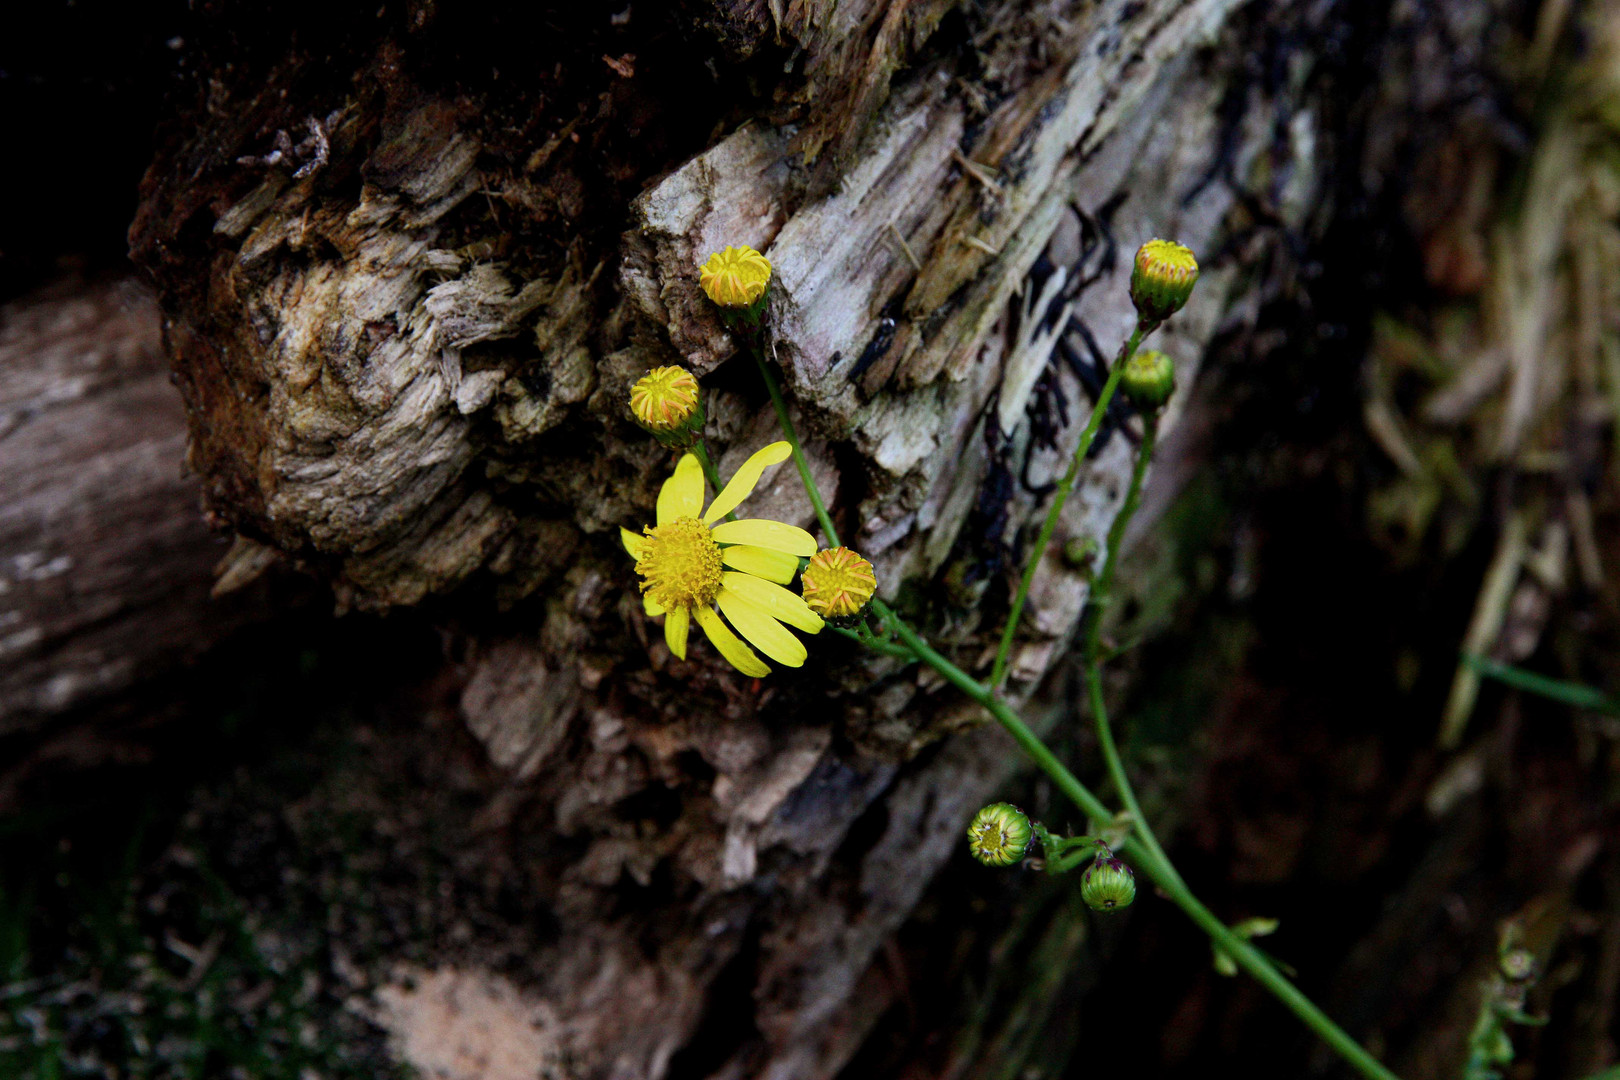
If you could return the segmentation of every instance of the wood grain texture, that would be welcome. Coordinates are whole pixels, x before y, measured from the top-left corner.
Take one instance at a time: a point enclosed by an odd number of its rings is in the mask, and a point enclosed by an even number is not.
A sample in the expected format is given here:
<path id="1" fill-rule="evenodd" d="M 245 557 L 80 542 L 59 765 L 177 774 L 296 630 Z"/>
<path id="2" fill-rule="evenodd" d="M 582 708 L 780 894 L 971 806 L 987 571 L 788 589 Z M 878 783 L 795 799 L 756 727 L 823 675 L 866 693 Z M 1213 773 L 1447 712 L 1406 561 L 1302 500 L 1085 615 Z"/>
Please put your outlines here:
<path id="1" fill-rule="evenodd" d="M 151 293 L 128 279 L 93 283 L 68 282 L 0 307 L 0 573 L 0 735 L 21 732 L 171 670 L 178 661 L 198 655 L 232 628 L 266 613 L 260 596 L 210 601 L 215 568 L 231 546 L 204 523 L 198 482 L 184 474 L 185 415 L 160 347 L 160 317 Z"/>

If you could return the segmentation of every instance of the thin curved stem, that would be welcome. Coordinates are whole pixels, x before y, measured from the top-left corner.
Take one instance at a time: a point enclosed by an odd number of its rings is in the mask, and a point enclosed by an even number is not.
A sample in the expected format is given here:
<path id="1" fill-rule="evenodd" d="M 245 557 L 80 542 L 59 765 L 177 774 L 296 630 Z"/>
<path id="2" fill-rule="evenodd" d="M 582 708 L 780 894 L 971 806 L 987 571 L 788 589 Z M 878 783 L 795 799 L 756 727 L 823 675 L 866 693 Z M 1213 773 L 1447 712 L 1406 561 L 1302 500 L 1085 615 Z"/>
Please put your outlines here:
<path id="1" fill-rule="evenodd" d="M 913 661 L 917 659 L 912 651 L 902 646 L 871 638 L 863 638 L 853 631 L 842 627 L 828 626 L 834 632 L 857 642 L 876 652 L 889 657 Z"/>
<path id="2" fill-rule="evenodd" d="M 1149 847 L 1150 832 L 1137 831 L 1141 844 L 1128 844 L 1134 864 L 1227 954 L 1368 1080 L 1400 1080 L 1337 1025 L 1273 966 L 1266 956 L 1229 928 L 1194 896 L 1154 840 Z M 1107 806 L 1075 777 L 996 692 L 993 684 L 983 685 L 937 651 L 883 601 L 873 597 L 872 610 L 912 654 L 985 709 L 1065 796 L 1091 819 L 1106 823 L 1115 817 Z M 838 544 L 837 536 L 805 460 L 779 388 L 760 351 L 754 350 L 786 440 L 790 443 L 803 483 L 831 544 Z M 1115 368 L 1098 404 L 1105 409 L 1124 359 Z M 1127 344 L 1121 358 L 1128 358 L 1144 334 L 1140 328 Z M 1100 408 L 1086 431 L 1094 435 Z M 885 643 L 878 651 L 887 653 L 895 647 Z M 1130 791 L 1128 781 L 1121 786 L 1122 794 Z M 880 643 L 867 641 L 874 649 Z"/>
<path id="3" fill-rule="evenodd" d="M 716 496 L 723 488 L 716 467 L 706 449 L 704 441 L 700 438 L 691 446 L 691 451 L 698 460 L 707 482 Z"/>
<path id="4" fill-rule="evenodd" d="M 1114 737 L 1105 704 L 1101 674 L 1101 631 L 1111 594 L 1126 531 L 1139 505 L 1146 473 L 1156 445 L 1159 418 L 1155 411 L 1144 415 L 1143 436 L 1123 503 L 1108 532 L 1104 564 L 1093 583 L 1088 603 L 1087 624 L 1083 652 L 1085 678 L 1102 756 L 1117 793 L 1130 815 L 1143 845 L 1159 857 L 1171 873 L 1177 873 L 1143 812 L 1125 768 Z"/>
<path id="5" fill-rule="evenodd" d="M 723 485 L 719 477 L 717 468 L 708 454 L 704 441 L 700 438 L 692 446 L 691 451 L 698 460 L 706 480 L 717 497 L 723 489 Z M 725 514 L 723 520 L 729 522 L 738 520 L 735 511 Z"/>
<path id="6" fill-rule="evenodd" d="M 803 484 L 830 547 L 840 546 L 838 534 L 822 499 L 791 421 L 778 383 L 760 348 L 750 345 L 750 350 L 753 355 L 769 393 L 780 423 L 792 449 L 792 454 Z"/>
<path id="7" fill-rule="evenodd" d="M 1142 342 L 1158 324 L 1143 325 L 1139 323 L 1122 347 L 1096 402 L 1064 476 L 1060 481 L 1013 600 L 994 661 L 990 683 L 992 687 L 999 688 L 1005 679 L 1007 663 L 1033 579 L 1051 539 L 1062 510 L 1073 488 L 1079 472 L 1105 416 L 1126 365 Z"/>
<path id="8" fill-rule="evenodd" d="M 1398 1080 L 1395 1074 L 1385 1067 L 1299 990 L 1259 950 L 1229 928 L 1194 896 L 1164 855 L 1145 846 L 1133 845 L 1132 862 L 1230 957 L 1275 996 L 1308 1027 L 1369 1080 Z M 987 709 L 1033 761 L 1076 806 L 1091 817 L 1106 821 L 1111 817 L 1106 806 L 1065 767 L 1015 713 L 991 689 L 975 680 L 941 655 L 885 606 L 880 610 L 898 636 L 943 677 Z"/>

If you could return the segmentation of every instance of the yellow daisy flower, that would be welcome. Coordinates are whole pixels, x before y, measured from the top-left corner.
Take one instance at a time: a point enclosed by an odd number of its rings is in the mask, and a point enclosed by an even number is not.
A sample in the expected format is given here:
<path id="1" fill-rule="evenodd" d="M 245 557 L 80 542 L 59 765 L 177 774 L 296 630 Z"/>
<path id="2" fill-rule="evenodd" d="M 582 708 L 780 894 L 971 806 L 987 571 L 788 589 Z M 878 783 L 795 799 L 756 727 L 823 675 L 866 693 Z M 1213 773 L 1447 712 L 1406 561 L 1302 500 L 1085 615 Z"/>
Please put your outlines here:
<path id="1" fill-rule="evenodd" d="M 768 259 L 755 249 L 745 245 L 741 247 L 728 246 L 721 251 L 713 253 L 700 268 L 700 285 L 707 296 L 715 303 L 723 307 L 747 307 L 753 304 L 763 295 L 770 280 L 772 267 Z"/>
<path id="2" fill-rule="evenodd" d="M 690 623 L 694 618 L 721 655 L 742 673 L 760 678 L 771 670 L 753 649 L 785 666 L 801 667 L 807 655 L 804 644 L 782 624 L 813 634 L 822 630 L 823 622 L 802 599 L 785 588 L 799 569 L 799 557 L 813 555 L 818 548 L 812 535 L 800 528 L 766 519 L 721 520 L 753 492 L 765 468 L 788 459 L 791 445 L 781 440 L 753 453 L 704 511 L 705 483 L 697 457 L 684 454 L 657 498 L 656 525 L 644 527 L 642 536 L 621 527 L 621 541 L 636 562 L 646 614 L 665 617 L 665 639 L 672 653 L 685 660 Z"/>

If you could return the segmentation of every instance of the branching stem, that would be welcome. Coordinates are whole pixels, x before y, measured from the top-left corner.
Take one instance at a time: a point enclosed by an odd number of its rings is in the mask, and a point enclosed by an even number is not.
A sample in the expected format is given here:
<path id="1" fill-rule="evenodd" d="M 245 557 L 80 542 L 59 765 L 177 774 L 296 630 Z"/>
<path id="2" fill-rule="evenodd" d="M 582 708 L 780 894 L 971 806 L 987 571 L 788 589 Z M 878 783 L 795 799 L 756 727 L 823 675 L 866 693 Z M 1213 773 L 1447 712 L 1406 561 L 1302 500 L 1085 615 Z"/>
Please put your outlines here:
<path id="1" fill-rule="evenodd" d="M 700 437 L 691 447 L 692 452 L 698 460 L 706 480 L 716 497 L 723 488 L 715 466 L 707 451 L 704 441 Z"/>
<path id="2" fill-rule="evenodd" d="M 1104 564 L 1094 581 L 1088 601 L 1087 624 L 1083 652 L 1084 674 L 1102 756 L 1117 793 L 1131 817 L 1133 827 L 1143 845 L 1155 854 L 1172 874 L 1176 873 L 1142 810 L 1119 753 L 1106 709 L 1101 674 L 1101 631 L 1111 594 L 1126 531 L 1139 505 L 1145 476 L 1156 445 L 1159 418 L 1155 410 L 1145 414 L 1142 440 L 1123 503 L 1108 531 Z"/>
<path id="3" fill-rule="evenodd" d="M 1005 679 L 1008 660 L 1032 582 L 1053 534 L 1063 508 L 1074 486 L 1079 472 L 1106 414 L 1126 365 L 1146 337 L 1158 324 L 1138 324 L 1122 347 L 1100 392 L 1064 476 L 1060 481 L 1013 600 L 994 661 L 990 683 L 993 688 L 999 688 Z"/>
<path id="4" fill-rule="evenodd" d="M 1368 1080 L 1399 1079 L 1325 1014 L 1245 938 L 1231 930 L 1193 895 L 1162 851 L 1135 805 L 1135 797 L 1114 749 L 1109 772 L 1134 818 L 1138 843 L 1130 843 L 1133 863 L 1227 954 Z M 933 668 L 944 679 L 986 709 L 1032 761 L 1079 810 L 1096 822 L 1108 822 L 1116 816 L 1092 791 L 1079 781 L 995 690 L 996 680 L 984 685 L 941 654 L 880 599 L 874 597 L 871 608 L 903 645 L 906 654 Z M 1005 633 L 997 667 L 1002 667 L 1034 567 L 1049 540 L 1058 513 L 1100 423 L 1125 364 L 1147 332 L 1139 327 L 1127 342 L 1101 394 L 1046 523 Z M 830 544 L 838 545 L 838 537 L 812 476 L 776 379 L 758 348 L 754 354 L 813 507 Z M 1132 493 L 1127 495 L 1127 506 L 1133 511 L 1151 449 L 1151 434 L 1133 472 Z M 1124 525 L 1116 518 L 1103 575 L 1111 578 Z M 1101 732 L 1107 732 L 1107 719 L 1100 709 L 1100 679 L 1094 679 L 1093 699 Z M 869 639 L 862 642 L 886 655 L 896 655 L 900 647 Z M 850 631 L 838 631 L 860 642 L 861 638 Z"/>

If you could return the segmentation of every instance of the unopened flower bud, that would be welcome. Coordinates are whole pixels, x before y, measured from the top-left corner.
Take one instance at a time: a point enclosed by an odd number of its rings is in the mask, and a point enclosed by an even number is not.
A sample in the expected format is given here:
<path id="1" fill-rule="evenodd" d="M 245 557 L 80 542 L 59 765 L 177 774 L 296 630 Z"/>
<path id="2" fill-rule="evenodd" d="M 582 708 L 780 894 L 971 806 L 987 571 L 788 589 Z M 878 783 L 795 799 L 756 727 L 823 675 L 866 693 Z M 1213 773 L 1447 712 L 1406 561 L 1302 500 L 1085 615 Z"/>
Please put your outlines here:
<path id="1" fill-rule="evenodd" d="M 1033 827 L 1028 817 L 1016 807 L 1007 803 L 995 803 L 984 807 L 975 816 L 967 830 L 970 852 L 979 862 L 993 866 L 1009 866 L 1021 860 L 1029 848 L 1033 834 Z"/>
<path id="2" fill-rule="evenodd" d="M 748 246 L 738 247 L 728 246 L 721 251 L 712 254 L 700 269 L 700 285 L 710 300 L 723 308 L 747 308 L 756 304 L 764 295 L 770 282 L 772 269 L 769 260 L 759 252 Z"/>
<path id="3" fill-rule="evenodd" d="M 697 381 L 691 373 L 678 366 L 661 366 L 653 369 L 634 384 L 630 393 L 630 410 L 635 421 L 666 447 L 677 450 L 689 449 L 701 436 L 705 422 L 705 417 Z"/>
<path id="4" fill-rule="evenodd" d="M 1105 847 L 1083 873 L 1081 883 L 1081 895 L 1085 903 L 1095 910 L 1104 911 L 1115 910 L 1129 906 L 1134 900 L 1136 889 L 1133 872 L 1129 866 L 1114 856 Z"/>
<path id="5" fill-rule="evenodd" d="M 1128 361 L 1121 377 L 1121 388 L 1133 405 L 1145 412 L 1160 408 L 1167 402 L 1175 388 L 1174 363 L 1165 353 L 1155 350 L 1140 350 Z"/>
<path id="6" fill-rule="evenodd" d="M 1191 250 L 1173 241 L 1152 239 L 1137 251 L 1130 284 L 1130 293 L 1140 319 L 1143 323 L 1158 324 L 1185 306 L 1199 275 L 1199 268 Z"/>
<path id="7" fill-rule="evenodd" d="M 814 612 L 835 625 L 854 620 L 869 605 L 877 586 L 875 572 L 871 563 L 853 550 L 843 547 L 819 550 L 811 557 L 801 576 L 802 593 L 805 602 Z"/>

